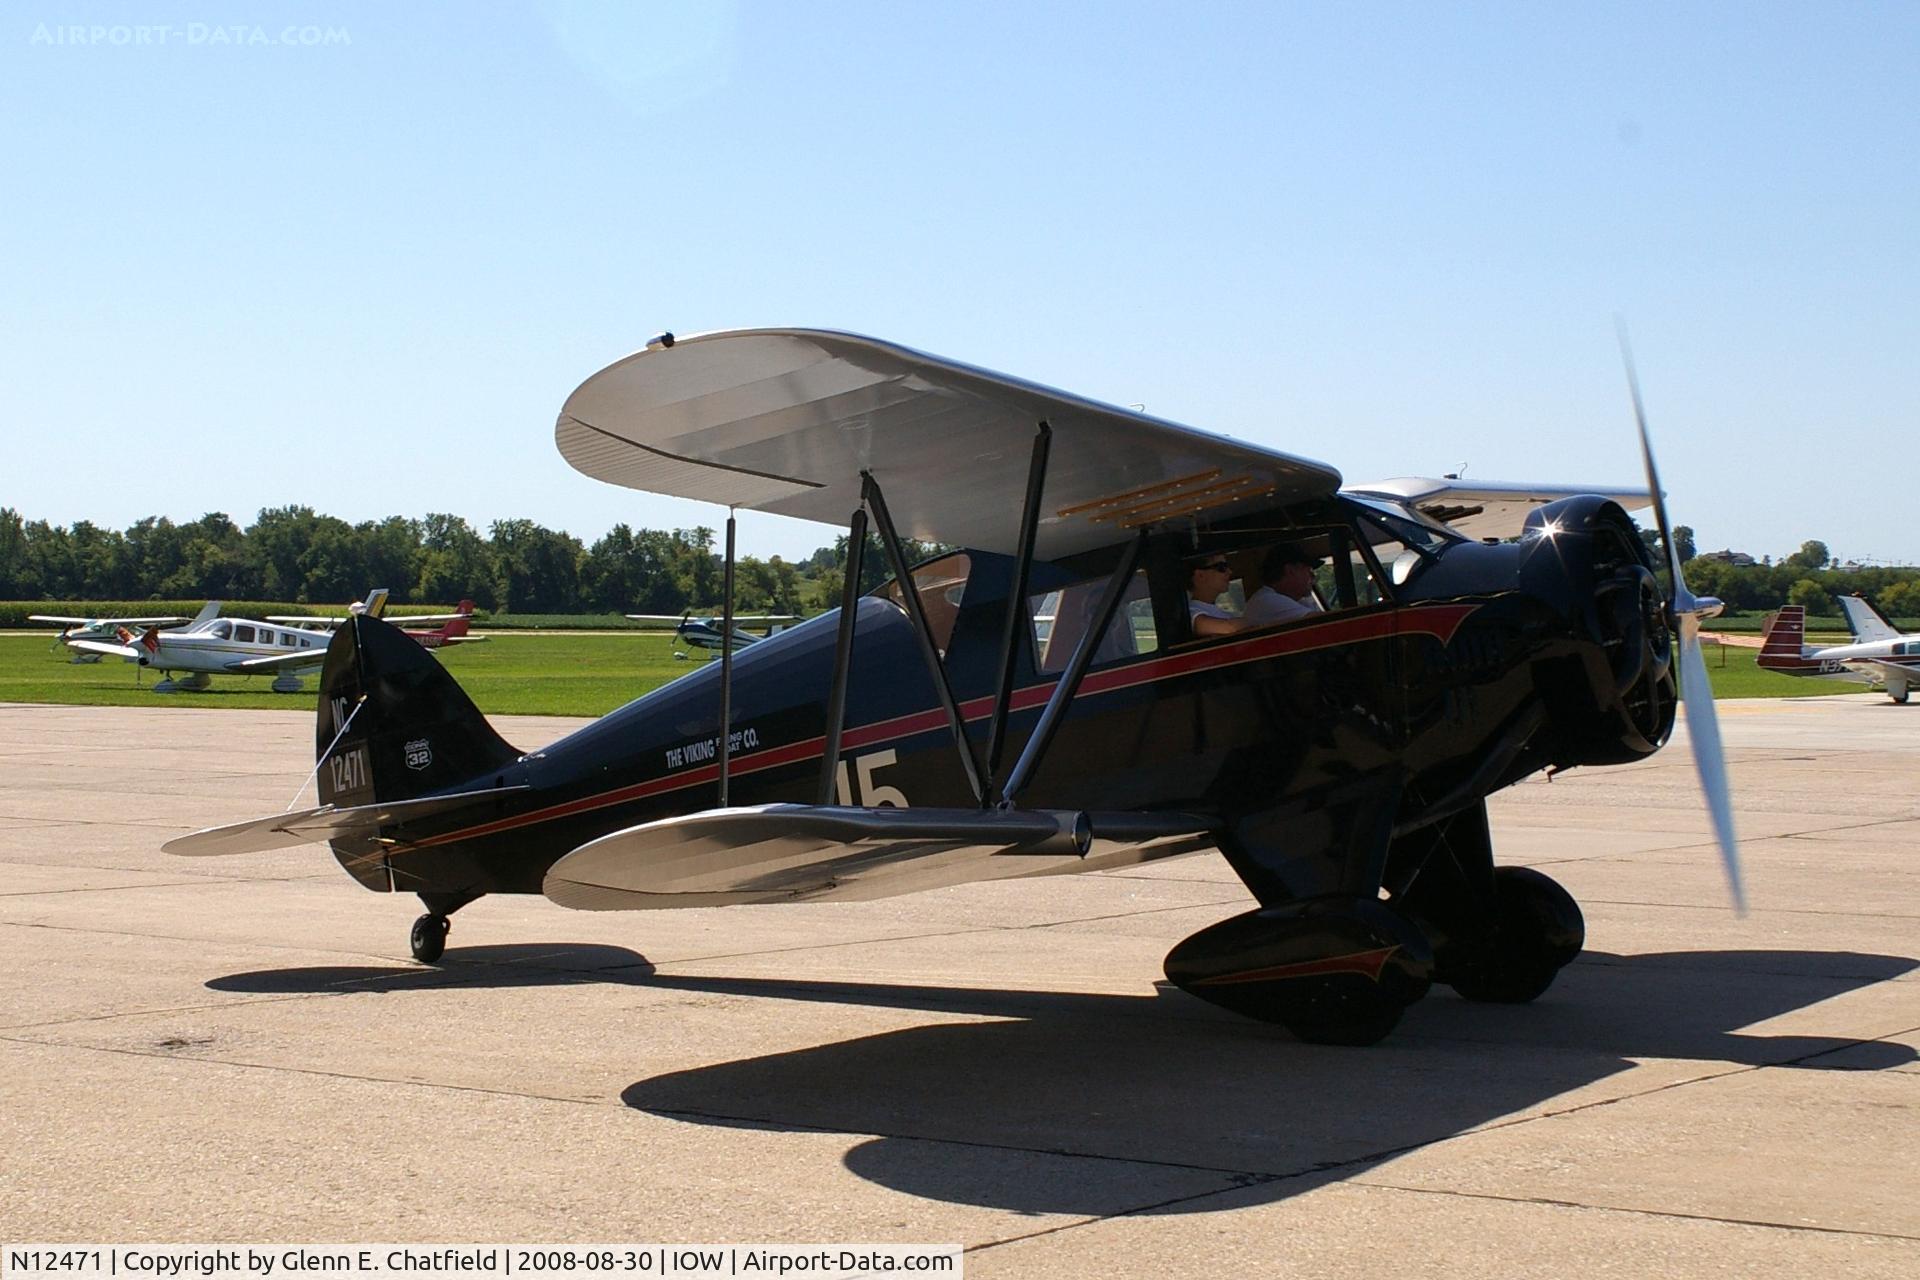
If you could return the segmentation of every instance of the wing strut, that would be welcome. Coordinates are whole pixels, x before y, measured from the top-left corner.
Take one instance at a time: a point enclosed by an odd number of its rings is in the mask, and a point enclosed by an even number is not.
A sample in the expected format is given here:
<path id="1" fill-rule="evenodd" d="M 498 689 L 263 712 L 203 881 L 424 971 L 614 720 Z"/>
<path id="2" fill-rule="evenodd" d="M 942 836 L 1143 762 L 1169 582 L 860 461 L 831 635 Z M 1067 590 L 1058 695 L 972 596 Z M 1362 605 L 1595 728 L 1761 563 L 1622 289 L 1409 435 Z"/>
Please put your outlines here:
<path id="1" fill-rule="evenodd" d="M 841 608 L 835 650 L 835 660 L 828 702 L 819 804 L 824 807 L 838 804 L 836 787 L 849 675 L 867 536 L 867 515 L 864 506 L 853 511 L 850 521 Z"/>
<path id="2" fill-rule="evenodd" d="M 1066 709 L 1075 695 L 1089 665 L 1098 642 L 1114 619 L 1145 545 L 1148 530 L 1143 527 L 1127 547 L 1106 586 L 1087 629 L 1078 640 L 1067 665 L 1001 792 L 1000 807 L 1010 808 L 1039 765 Z"/>
<path id="3" fill-rule="evenodd" d="M 990 793 L 1000 771 L 1013 687 L 1019 634 L 1023 620 L 1030 623 L 1027 601 L 1031 564 L 1053 430 L 1045 419 L 1038 424 L 1033 446 L 1015 562 L 1015 577 L 1009 593 L 997 690 L 989 736 L 987 771 Z"/>
<path id="4" fill-rule="evenodd" d="M 723 625 L 722 629 L 718 759 L 718 808 L 729 807 L 728 794 L 730 751 L 731 688 L 734 641 L 734 610 L 736 527 L 735 509 L 730 505 L 726 526 L 726 543 L 723 582 Z"/>
<path id="5" fill-rule="evenodd" d="M 866 504 L 871 510 L 901 590 L 901 597 L 910 617 L 938 697 L 946 713 L 968 782 L 977 803 L 984 805 L 986 794 L 978 763 L 965 730 L 964 723 L 931 632 L 916 585 L 904 558 L 903 550 L 879 485 L 870 472 L 862 471 L 863 493 Z"/>

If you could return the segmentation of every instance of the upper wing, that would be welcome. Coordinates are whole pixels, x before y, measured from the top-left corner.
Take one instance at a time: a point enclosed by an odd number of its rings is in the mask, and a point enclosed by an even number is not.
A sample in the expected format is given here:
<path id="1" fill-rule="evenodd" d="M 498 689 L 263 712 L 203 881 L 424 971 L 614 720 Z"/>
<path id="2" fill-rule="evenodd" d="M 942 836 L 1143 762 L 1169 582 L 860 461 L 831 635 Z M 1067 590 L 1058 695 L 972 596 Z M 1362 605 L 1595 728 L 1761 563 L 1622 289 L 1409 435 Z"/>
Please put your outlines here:
<path id="1" fill-rule="evenodd" d="M 1006 501 L 981 501 L 983 492 L 1016 499 L 1024 490 L 1035 429 L 1044 420 L 1054 431 L 1035 555 L 1051 558 L 1119 541 L 1129 529 L 1178 515 L 1222 517 L 1337 490 L 1339 474 L 1328 466 L 858 335 L 812 330 L 751 330 L 700 335 L 635 353 L 590 377 L 567 399 L 556 425 L 556 444 L 571 465 L 592 477 L 628 487 L 844 525 L 862 498 L 862 472 L 873 473 L 903 535 L 1001 552 L 1016 551 L 1019 523 Z"/>
<path id="2" fill-rule="evenodd" d="M 1650 491 L 1645 487 L 1563 486 L 1408 477 L 1351 485 L 1346 492 L 1399 502 L 1472 538 L 1511 538 L 1520 535 L 1529 511 L 1564 498 L 1592 494 L 1614 500 L 1629 511 L 1651 505 Z"/>
<path id="3" fill-rule="evenodd" d="M 593 840 L 559 859 L 547 872 L 542 891 L 561 906 L 601 910 L 834 900 L 868 900 L 972 881 L 1086 871 L 1132 864 L 1213 846 L 1210 821 L 1193 814 L 983 811 L 972 809 L 824 807 L 786 804 L 709 811 L 648 823 Z"/>

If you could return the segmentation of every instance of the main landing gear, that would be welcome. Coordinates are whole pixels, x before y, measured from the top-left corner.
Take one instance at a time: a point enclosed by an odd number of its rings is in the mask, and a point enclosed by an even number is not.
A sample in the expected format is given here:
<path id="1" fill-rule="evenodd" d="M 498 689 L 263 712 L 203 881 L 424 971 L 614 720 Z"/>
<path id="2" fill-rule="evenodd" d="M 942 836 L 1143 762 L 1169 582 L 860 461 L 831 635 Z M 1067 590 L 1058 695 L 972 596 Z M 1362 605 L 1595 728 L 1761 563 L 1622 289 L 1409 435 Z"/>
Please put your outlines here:
<path id="1" fill-rule="evenodd" d="M 419 897 L 428 910 L 414 921 L 410 935 L 411 952 L 415 960 L 425 964 L 435 964 L 443 956 L 450 927 L 450 916 L 461 907 L 478 898 L 479 894 L 464 895 L 460 894 L 422 893 Z"/>
<path id="2" fill-rule="evenodd" d="M 1171 982 L 1197 997 L 1253 1018 L 1282 1024 L 1305 1042 L 1368 1046 L 1385 1037 L 1398 1022 L 1404 1009 L 1424 996 L 1431 985 L 1435 957 L 1420 931 L 1380 902 L 1357 898 L 1328 898 L 1251 911 L 1207 928 L 1180 943 L 1166 958 L 1165 971 Z"/>
<path id="3" fill-rule="evenodd" d="M 1562 968 L 1578 955 L 1584 943 L 1584 920 L 1576 901 L 1556 881 L 1528 867 L 1502 867 L 1495 870 L 1495 917 L 1491 933 L 1477 946 L 1457 945 L 1448 949 L 1438 977 L 1470 1001 L 1526 1004 L 1545 992 Z"/>
<path id="4" fill-rule="evenodd" d="M 1370 897 L 1330 893 L 1264 907 L 1213 925 L 1179 943 L 1166 957 L 1165 972 L 1173 984 L 1202 999 L 1253 1018 L 1282 1024 L 1304 1041 L 1363 1046 L 1381 1040 L 1434 983 L 1450 984 L 1463 999 L 1480 1002 L 1525 1003 L 1543 994 L 1584 945 L 1584 921 L 1575 900 L 1551 878 L 1527 867 L 1494 867 L 1483 805 L 1391 839 L 1385 864 L 1384 891 Z"/>

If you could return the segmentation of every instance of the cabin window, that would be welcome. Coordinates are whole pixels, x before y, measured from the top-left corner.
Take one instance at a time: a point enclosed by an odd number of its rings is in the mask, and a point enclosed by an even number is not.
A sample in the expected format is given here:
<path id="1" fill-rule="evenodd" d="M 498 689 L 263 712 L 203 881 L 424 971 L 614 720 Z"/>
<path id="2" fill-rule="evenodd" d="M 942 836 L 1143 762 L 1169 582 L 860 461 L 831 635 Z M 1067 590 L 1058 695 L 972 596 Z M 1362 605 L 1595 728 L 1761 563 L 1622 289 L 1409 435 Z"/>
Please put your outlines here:
<path id="1" fill-rule="evenodd" d="M 302 636 L 299 641 L 299 647 L 304 648 L 310 648 L 314 647 L 314 642 L 311 638 Z"/>
<path id="2" fill-rule="evenodd" d="M 1359 530 L 1373 550 L 1375 558 L 1393 586 L 1404 585 L 1431 561 L 1448 540 L 1444 534 L 1416 521 L 1375 509 L 1363 514 L 1358 521 Z"/>
<path id="3" fill-rule="evenodd" d="M 292 633 L 279 633 L 279 642 L 282 647 L 293 648 L 296 644 L 296 636 Z"/>
<path id="4" fill-rule="evenodd" d="M 220 620 L 214 624 L 210 631 L 210 635 L 219 639 L 227 639 L 231 637 L 232 628 L 230 623 L 225 620 Z"/>
<path id="5" fill-rule="evenodd" d="M 252 643 L 255 639 L 255 630 L 252 626 L 236 624 L 233 637 L 237 642 Z"/>
<path id="6" fill-rule="evenodd" d="M 1104 575 L 1028 597 L 1038 669 L 1044 674 L 1062 673 L 1097 608 L 1109 577 Z M 1136 572 L 1113 619 L 1098 642 L 1090 664 L 1095 667 L 1154 651 L 1160 648 L 1145 569 Z"/>
<path id="7" fill-rule="evenodd" d="M 1230 576 L 1226 591 L 1214 602 L 1253 628 L 1293 625 L 1314 620 L 1321 614 L 1355 604 L 1345 559 L 1354 539 L 1345 527 L 1323 528 L 1306 527 L 1288 531 L 1282 539 L 1243 549 L 1214 553 L 1228 562 Z M 1306 597 L 1295 594 L 1300 584 L 1283 566 L 1301 561 L 1313 567 Z M 1250 618 L 1248 602 L 1261 595 L 1260 607 Z M 1273 575 L 1273 592 L 1264 592 L 1269 574 Z M 1299 601 L 1304 608 L 1282 602 L 1282 598 Z"/>
<path id="8" fill-rule="evenodd" d="M 945 657 L 960 610 L 971 568 L 971 555 L 966 552 L 957 552 L 909 570 L 927 620 L 936 650 Z M 892 580 L 877 589 L 872 594 L 905 609 L 903 594 L 898 580 Z"/>

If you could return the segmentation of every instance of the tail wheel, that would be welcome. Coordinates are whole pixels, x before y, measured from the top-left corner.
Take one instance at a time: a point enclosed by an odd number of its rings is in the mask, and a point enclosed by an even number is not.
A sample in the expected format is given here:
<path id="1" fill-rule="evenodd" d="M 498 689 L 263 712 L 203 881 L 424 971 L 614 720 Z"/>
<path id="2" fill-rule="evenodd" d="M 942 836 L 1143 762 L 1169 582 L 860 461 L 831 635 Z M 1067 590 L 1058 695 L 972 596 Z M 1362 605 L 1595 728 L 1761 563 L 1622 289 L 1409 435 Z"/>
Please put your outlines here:
<path id="1" fill-rule="evenodd" d="M 1576 901 L 1556 881 L 1527 867 L 1503 867 L 1495 870 L 1496 922 L 1491 943 L 1475 958 L 1444 976 L 1462 997 L 1478 1002 L 1527 1003 L 1548 990 L 1560 969 L 1577 956 L 1584 945 L 1584 920 Z"/>
<path id="2" fill-rule="evenodd" d="M 446 915 L 430 912 L 418 917 L 412 927 L 410 939 L 412 956 L 421 963 L 432 964 L 439 960 L 443 954 L 450 929 L 450 920 Z"/>

